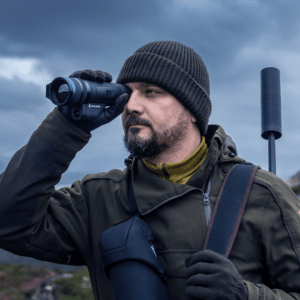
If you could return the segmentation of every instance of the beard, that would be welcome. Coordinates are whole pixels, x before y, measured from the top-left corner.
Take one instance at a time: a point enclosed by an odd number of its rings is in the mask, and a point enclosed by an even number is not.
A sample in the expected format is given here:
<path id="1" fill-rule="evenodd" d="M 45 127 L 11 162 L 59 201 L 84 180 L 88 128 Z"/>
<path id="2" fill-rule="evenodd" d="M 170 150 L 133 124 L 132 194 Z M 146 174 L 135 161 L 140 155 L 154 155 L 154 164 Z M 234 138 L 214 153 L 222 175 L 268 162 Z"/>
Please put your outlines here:
<path id="1" fill-rule="evenodd" d="M 138 134 L 141 129 L 139 128 L 129 128 L 129 129 L 123 137 L 123 140 L 126 148 L 129 152 L 131 154 L 136 157 L 145 158 L 152 158 L 156 157 L 164 150 L 168 147 L 168 144 L 165 142 L 158 143 L 158 137 L 157 133 L 152 131 L 152 137 L 150 138 L 144 138 L 140 136 L 138 136 Z M 129 133 L 127 132 L 132 131 Z"/>
<path id="2" fill-rule="evenodd" d="M 188 123 L 184 120 L 178 121 L 175 126 L 167 128 L 158 132 L 152 129 L 149 125 L 148 128 L 129 128 L 125 133 L 123 137 L 123 141 L 125 146 L 129 153 L 136 157 L 143 158 L 155 158 L 164 151 L 170 148 L 177 142 L 181 140 L 186 134 Z M 148 131 L 148 133 L 150 128 L 151 133 L 146 136 L 139 135 L 139 132 L 144 129 Z"/>

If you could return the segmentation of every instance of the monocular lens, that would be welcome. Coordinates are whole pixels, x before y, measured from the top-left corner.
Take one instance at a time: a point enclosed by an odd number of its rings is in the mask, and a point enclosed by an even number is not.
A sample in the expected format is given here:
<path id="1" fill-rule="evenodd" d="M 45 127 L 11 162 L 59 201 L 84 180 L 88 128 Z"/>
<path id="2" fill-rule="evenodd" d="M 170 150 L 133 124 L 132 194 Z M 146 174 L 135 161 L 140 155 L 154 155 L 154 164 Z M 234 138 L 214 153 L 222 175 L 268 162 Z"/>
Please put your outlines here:
<path id="1" fill-rule="evenodd" d="M 58 89 L 57 94 L 57 96 L 56 94 L 58 100 L 62 102 L 63 102 L 67 99 L 69 92 L 69 88 L 67 84 L 62 84 Z"/>

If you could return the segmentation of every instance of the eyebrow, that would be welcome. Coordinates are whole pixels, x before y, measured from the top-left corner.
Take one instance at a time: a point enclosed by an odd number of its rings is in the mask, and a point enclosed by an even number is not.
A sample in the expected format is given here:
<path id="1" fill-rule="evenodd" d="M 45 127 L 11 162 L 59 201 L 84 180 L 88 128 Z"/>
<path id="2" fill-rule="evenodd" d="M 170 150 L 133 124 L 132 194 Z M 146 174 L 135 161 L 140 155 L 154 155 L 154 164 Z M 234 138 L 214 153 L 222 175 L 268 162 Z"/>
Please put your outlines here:
<path id="1" fill-rule="evenodd" d="M 138 83 L 137 85 L 141 87 L 147 88 L 147 87 L 151 86 L 155 86 L 155 85 L 148 83 Z"/>
<path id="2" fill-rule="evenodd" d="M 141 82 L 143 83 L 135 83 L 133 84 L 135 88 L 136 87 L 141 87 L 146 88 L 150 86 L 155 86 L 152 84 L 147 83 Z M 125 85 L 130 86 L 128 84 Z"/>
<path id="3" fill-rule="evenodd" d="M 164 91 L 163 89 L 153 84 L 142 82 L 140 83 L 134 83 L 134 87 L 137 88 L 142 88 L 155 87 L 163 91 Z M 126 85 L 128 86 L 127 83 Z"/>

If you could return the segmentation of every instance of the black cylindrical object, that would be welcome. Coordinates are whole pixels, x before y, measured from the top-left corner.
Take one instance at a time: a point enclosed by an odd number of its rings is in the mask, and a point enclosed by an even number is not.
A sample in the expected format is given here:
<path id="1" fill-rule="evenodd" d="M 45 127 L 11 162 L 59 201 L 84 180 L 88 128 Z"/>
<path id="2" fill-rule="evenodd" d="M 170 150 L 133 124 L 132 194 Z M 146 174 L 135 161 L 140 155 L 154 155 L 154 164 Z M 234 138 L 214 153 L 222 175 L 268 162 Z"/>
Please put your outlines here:
<path id="1" fill-rule="evenodd" d="M 163 267 L 157 257 L 153 244 L 153 236 L 150 228 L 145 221 L 137 217 L 133 217 L 125 221 L 113 226 L 108 229 L 101 235 L 99 243 L 102 259 L 106 274 L 111 281 L 115 300 L 158 300 L 169 300 Z"/>
<path id="2" fill-rule="evenodd" d="M 280 82 L 280 71 L 276 68 L 271 67 L 265 68 L 261 71 L 261 116 L 262 132 L 261 136 L 265 139 L 268 139 L 270 132 L 274 133 L 275 139 L 279 139 L 282 135 L 281 120 L 281 105 Z"/>
<path id="3" fill-rule="evenodd" d="M 269 167 L 269 171 L 275 174 L 276 174 L 276 157 L 275 140 L 275 136 L 273 132 L 271 132 L 270 134 L 269 132 L 268 145 L 268 155 Z"/>
<path id="4" fill-rule="evenodd" d="M 261 71 L 261 116 L 262 132 L 261 136 L 265 139 L 268 139 L 269 168 L 269 171 L 276 174 L 276 161 L 275 140 L 280 138 L 282 136 L 281 113 L 281 105 L 280 82 L 280 71 L 276 68 L 271 67 L 265 68 Z"/>

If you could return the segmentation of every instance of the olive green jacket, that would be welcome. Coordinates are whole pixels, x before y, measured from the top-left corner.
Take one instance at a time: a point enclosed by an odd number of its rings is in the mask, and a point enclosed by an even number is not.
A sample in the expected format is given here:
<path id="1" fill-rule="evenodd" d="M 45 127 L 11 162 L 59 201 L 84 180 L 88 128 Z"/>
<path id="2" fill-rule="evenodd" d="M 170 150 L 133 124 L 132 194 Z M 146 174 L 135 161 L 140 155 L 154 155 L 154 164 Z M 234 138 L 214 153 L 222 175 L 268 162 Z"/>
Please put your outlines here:
<path id="1" fill-rule="evenodd" d="M 125 160 L 126 167 L 123 171 L 114 169 L 110 171 L 85 176 L 82 180 L 75 181 L 72 186 L 55 190 L 54 186 L 60 181 L 61 174 L 65 172 L 76 155 L 88 142 L 91 136 L 77 128 L 61 115 L 56 107 L 32 135 L 27 144 L 15 153 L 6 169 L 0 176 L 0 247 L 13 253 L 61 264 L 87 265 L 96 299 L 113 300 L 113 293 L 110 281 L 104 271 L 99 248 L 99 239 L 102 233 L 112 226 L 130 218 L 128 199 L 128 189 L 131 181 L 141 218 L 150 226 L 154 237 L 154 246 L 167 278 L 167 287 L 170 300 L 189 300 L 194 298 L 186 295 L 185 260 L 188 256 L 203 249 L 207 228 L 207 217 L 203 199 L 209 198 L 210 205 L 213 210 L 217 195 L 228 170 L 235 164 L 244 163 L 243 159 L 231 153 L 225 143 L 226 135 L 222 127 L 217 125 L 210 125 L 205 136 L 209 151 L 205 160 L 200 167 L 185 184 L 174 183 L 158 177 L 146 167 L 141 159 L 134 158 Z M 241 275 L 247 286 L 250 300 L 263 299 L 300 299 L 300 206 L 299 199 L 283 180 L 267 171 L 259 170 L 255 178 L 236 239 L 229 257 Z M 211 181 L 210 193 L 207 189 Z"/>

